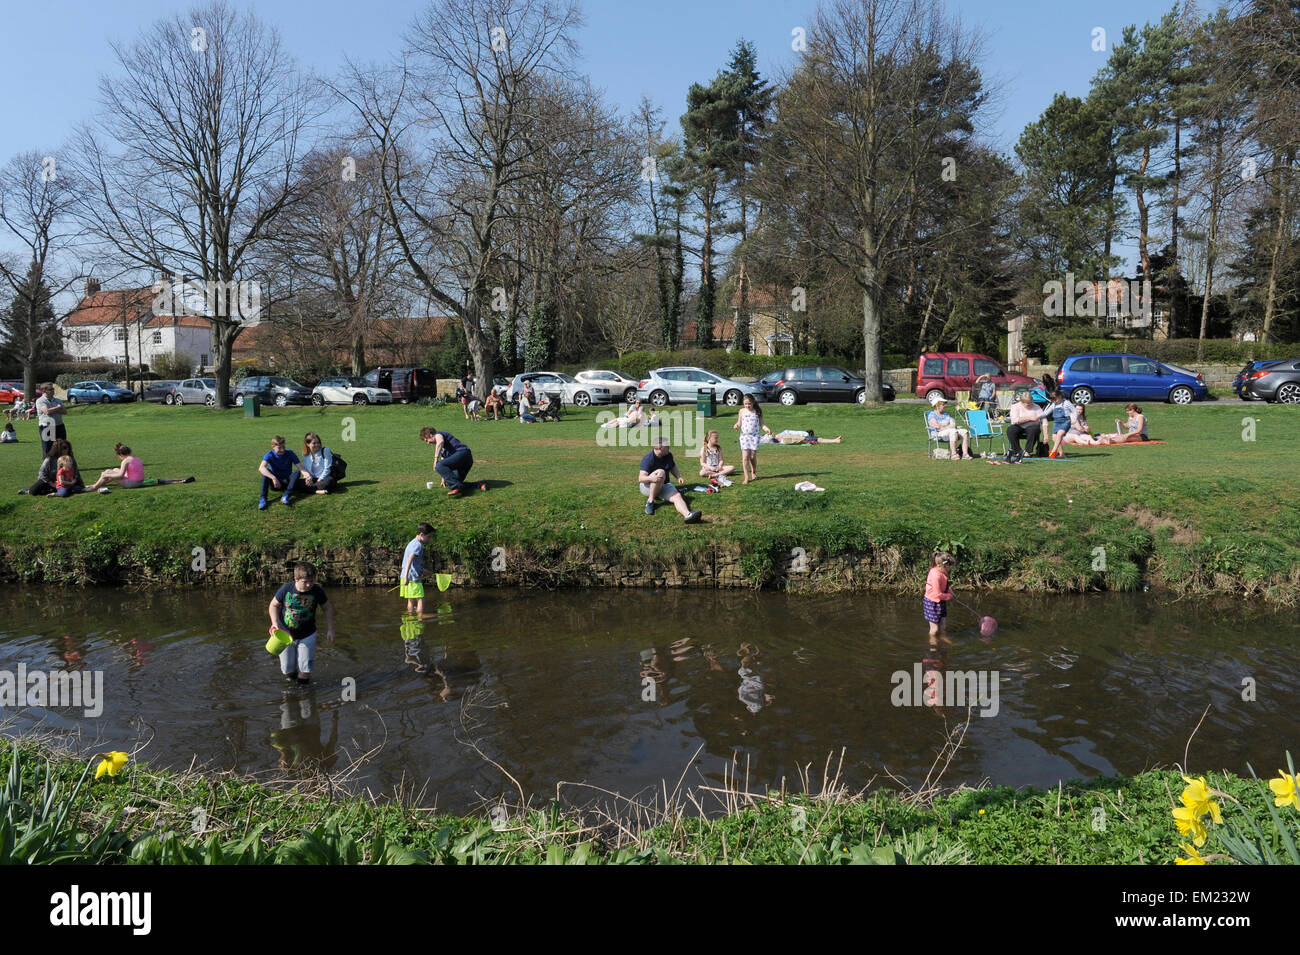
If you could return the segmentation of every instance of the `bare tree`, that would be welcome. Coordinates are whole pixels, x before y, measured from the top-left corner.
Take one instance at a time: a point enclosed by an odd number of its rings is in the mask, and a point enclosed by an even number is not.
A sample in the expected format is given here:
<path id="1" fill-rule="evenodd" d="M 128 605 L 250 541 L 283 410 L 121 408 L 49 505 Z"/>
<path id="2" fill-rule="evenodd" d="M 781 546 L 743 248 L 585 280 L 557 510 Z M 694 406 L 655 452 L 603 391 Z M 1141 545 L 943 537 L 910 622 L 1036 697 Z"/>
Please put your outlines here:
<path id="1" fill-rule="evenodd" d="M 35 367 L 38 361 L 61 349 L 50 300 L 78 279 L 75 269 L 56 270 L 55 258 L 67 255 L 80 230 L 71 213 L 77 197 L 69 172 L 60 161 L 60 154 L 31 151 L 14 156 L 0 172 L 0 226 L 24 251 L 20 254 L 0 257 L 0 276 L 13 294 L 9 326 L 5 331 L 5 343 L 16 355 L 23 367 L 24 393 L 30 399 L 35 395 Z"/>
<path id="2" fill-rule="evenodd" d="M 431 299 L 459 317 L 474 366 L 480 397 L 485 397 L 494 371 L 496 337 L 491 325 L 495 278 L 501 273 L 498 234 L 511 214 L 506 196 L 541 163 L 519 136 L 531 88 L 542 79 L 566 76 L 574 49 L 570 36 L 581 21 L 576 4 L 571 0 L 435 0 L 415 21 L 408 33 L 408 55 L 393 77 L 378 77 L 354 69 L 348 87 L 339 92 L 358 112 L 381 160 L 381 182 L 394 234 L 410 268 Z"/>
<path id="3" fill-rule="evenodd" d="M 141 269 L 178 272 L 205 289 L 212 306 L 203 313 L 211 321 L 219 407 L 227 407 L 232 345 L 244 326 L 232 300 L 238 283 L 256 281 L 270 293 L 259 259 L 278 219 L 294 200 L 301 139 L 312 117 L 312 97 L 307 83 L 281 45 L 277 32 L 249 13 L 238 13 L 223 0 L 213 1 L 170 19 L 158 21 L 133 43 L 112 45 L 121 72 L 101 79 L 102 117 L 79 133 L 80 172 L 93 189 L 78 210 L 93 235 Z"/>

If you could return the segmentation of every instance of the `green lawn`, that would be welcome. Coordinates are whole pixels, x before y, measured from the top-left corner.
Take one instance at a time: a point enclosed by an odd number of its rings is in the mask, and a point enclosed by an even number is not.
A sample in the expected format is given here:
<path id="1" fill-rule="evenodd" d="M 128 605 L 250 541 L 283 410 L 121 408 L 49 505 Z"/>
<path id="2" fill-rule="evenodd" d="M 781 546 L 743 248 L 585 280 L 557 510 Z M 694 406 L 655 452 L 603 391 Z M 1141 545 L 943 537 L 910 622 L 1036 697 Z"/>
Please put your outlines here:
<path id="1" fill-rule="evenodd" d="M 13 492 L 34 480 L 40 457 L 35 423 L 20 423 L 20 444 L 0 445 L 0 552 L 17 575 L 31 579 L 102 579 L 101 564 L 148 565 L 154 575 L 184 572 L 194 547 L 233 549 L 262 559 L 362 548 L 402 548 L 420 519 L 437 526 L 434 563 L 454 562 L 480 579 L 488 573 L 493 547 L 522 548 L 540 556 L 599 552 L 626 563 L 699 557 L 720 547 L 742 554 L 745 571 L 754 584 L 778 581 L 785 556 L 796 546 L 817 557 L 846 552 L 872 554 L 875 584 L 913 586 L 931 547 L 943 541 L 957 548 L 957 581 L 1055 589 L 1136 588 L 1145 580 L 1187 591 L 1252 591 L 1289 604 L 1300 594 L 1300 510 L 1295 489 L 1295 408 L 1223 401 L 1203 407 L 1147 406 L 1150 433 L 1168 445 L 1075 450 L 1069 461 L 1011 466 L 928 460 L 920 405 L 767 407 L 767 422 L 773 429 L 813 427 L 823 436 L 845 435 L 842 446 L 761 447 L 758 483 L 691 499 L 706 515 L 701 525 L 686 527 L 669 507 L 647 518 L 634 482 L 643 447 L 598 446 L 595 409 L 570 411 L 561 423 L 466 422 L 458 406 L 264 409 L 261 419 L 245 419 L 242 412 L 143 405 L 79 408 L 66 415 L 67 430 L 87 482 L 116 461 L 111 446 L 123 440 L 142 458 L 150 477 L 197 477 L 196 484 L 37 500 Z M 257 511 L 257 462 L 277 432 L 297 451 L 310 428 L 350 462 L 346 492 Z M 425 424 L 452 431 L 474 449 L 473 478 L 490 481 L 491 492 L 453 499 L 424 485 L 434 474 L 432 449 L 417 439 Z M 716 421 L 727 462 L 740 464 L 732 411 L 724 410 Z M 1118 405 L 1096 407 L 1092 424 L 1101 429 L 1121 413 Z M 791 488 L 805 477 L 828 489 L 824 494 L 800 494 Z M 695 474 L 693 450 L 679 449 L 684 477 Z M 1254 440 L 1243 440 L 1244 418 L 1254 424 Z"/>

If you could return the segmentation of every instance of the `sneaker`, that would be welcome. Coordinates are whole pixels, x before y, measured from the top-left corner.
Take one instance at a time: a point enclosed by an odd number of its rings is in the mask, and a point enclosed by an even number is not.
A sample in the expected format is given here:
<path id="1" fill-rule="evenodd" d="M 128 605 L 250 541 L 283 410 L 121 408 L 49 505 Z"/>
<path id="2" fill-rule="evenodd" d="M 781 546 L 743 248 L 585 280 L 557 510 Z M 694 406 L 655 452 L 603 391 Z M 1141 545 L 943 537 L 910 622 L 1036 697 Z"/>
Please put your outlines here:
<path id="1" fill-rule="evenodd" d="M 194 483 L 195 479 L 193 476 L 185 478 L 181 483 L 185 484 Z"/>
<path id="2" fill-rule="evenodd" d="M 702 517 L 702 513 L 700 511 L 696 510 L 687 515 L 684 519 L 684 523 L 689 524 L 698 523 Z"/>
<path id="3" fill-rule="evenodd" d="M 1051 459 L 1055 459 L 1059 457 L 1059 451 L 1051 451 L 1048 456 Z"/>
<path id="4" fill-rule="evenodd" d="M 653 501 L 647 500 L 645 507 L 645 511 L 646 515 L 653 515 L 654 511 L 654 505 Z"/>
<path id="5" fill-rule="evenodd" d="M 448 491 L 448 496 L 458 496 L 461 494 L 461 490 L 458 488 L 453 488 Z"/>
<path id="6" fill-rule="evenodd" d="M 478 490 L 481 492 L 487 492 L 488 488 L 487 482 L 481 481 L 478 485 Z"/>
<path id="7" fill-rule="evenodd" d="M 98 488 L 98 493 L 102 494 L 106 494 L 111 493 L 110 488 L 106 487 Z"/>
<path id="8" fill-rule="evenodd" d="M 30 494 L 30 488 L 24 488 L 17 491 L 17 493 L 21 495 Z"/>
<path id="9" fill-rule="evenodd" d="M 264 497 L 259 498 L 258 507 L 259 510 L 265 510 L 268 506 L 268 500 Z"/>
<path id="10" fill-rule="evenodd" d="M 290 498 L 287 493 L 282 496 L 280 500 L 282 504 L 286 505 L 290 505 Z"/>

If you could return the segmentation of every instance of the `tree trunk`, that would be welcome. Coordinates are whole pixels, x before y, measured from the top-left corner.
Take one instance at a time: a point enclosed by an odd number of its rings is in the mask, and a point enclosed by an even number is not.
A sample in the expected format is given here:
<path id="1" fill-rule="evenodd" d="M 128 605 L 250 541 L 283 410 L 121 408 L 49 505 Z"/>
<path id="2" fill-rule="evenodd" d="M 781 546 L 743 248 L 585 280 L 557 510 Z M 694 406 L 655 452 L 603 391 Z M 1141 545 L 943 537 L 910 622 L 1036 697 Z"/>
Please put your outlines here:
<path id="1" fill-rule="evenodd" d="M 1181 273 L 1178 258 L 1180 177 L 1180 147 L 1181 125 L 1180 118 L 1176 116 L 1174 126 L 1174 160 L 1172 209 L 1170 257 L 1172 270 L 1169 275 L 1170 306 L 1168 326 L 1166 330 L 1166 337 L 1171 339 L 1176 337 L 1176 327 L 1179 314 L 1180 298 L 1176 290 L 1177 278 Z"/>
<path id="2" fill-rule="evenodd" d="M 1140 179 L 1135 186 L 1135 198 L 1139 216 L 1139 232 L 1138 239 L 1143 279 L 1152 280 L 1150 259 L 1148 243 L 1149 208 L 1145 200 L 1145 191 Z M 1143 150 L 1143 158 L 1138 170 L 1139 177 L 1144 176 L 1150 160 L 1150 151 L 1149 147 Z"/>
<path id="3" fill-rule="evenodd" d="M 242 325 L 226 322 L 213 322 L 212 338 L 214 355 L 214 371 L 217 384 L 217 408 L 224 409 L 231 407 L 228 388 L 232 362 L 233 343 L 242 330 Z"/>
<path id="4" fill-rule="evenodd" d="M 863 263 L 861 281 L 863 288 L 864 377 L 864 388 L 867 401 L 878 402 L 882 401 L 880 339 L 881 324 L 877 294 L 878 271 L 874 263 L 869 260 Z"/>
<path id="5" fill-rule="evenodd" d="M 1263 344 L 1269 342 L 1271 337 L 1271 327 L 1275 316 L 1279 265 L 1287 228 L 1287 201 L 1289 193 L 1285 176 L 1282 172 L 1283 164 L 1277 160 L 1283 157 L 1275 157 L 1274 161 L 1279 189 L 1277 209 L 1277 227 L 1275 231 L 1267 288 L 1263 322 L 1260 339 Z M 1292 160 L 1289 155 L 1285 159 L 1285 168 L 1289 173 Z"/>
<path id="6" fill-rule="evenodd" d="M 365 336 L 363 331 L 357 329 L 353 334 L 351 344 L 351 373 L 355 376 L 363 376 L 365 369 Z"/>

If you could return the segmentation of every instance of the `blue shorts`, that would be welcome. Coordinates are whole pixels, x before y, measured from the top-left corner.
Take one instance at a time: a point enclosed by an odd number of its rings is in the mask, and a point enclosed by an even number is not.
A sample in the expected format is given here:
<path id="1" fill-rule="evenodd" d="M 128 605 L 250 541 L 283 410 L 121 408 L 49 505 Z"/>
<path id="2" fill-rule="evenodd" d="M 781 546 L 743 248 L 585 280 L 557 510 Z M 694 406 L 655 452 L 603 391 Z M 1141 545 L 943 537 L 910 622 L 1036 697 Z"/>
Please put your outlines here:
<path id="1" fill-rule="evenodd" d="M 932 601 L 923 597 L 923 607 L 924 617 L 926 621 L 937 624 L 946 617 L 946 602 L 938 601 Z"/>

